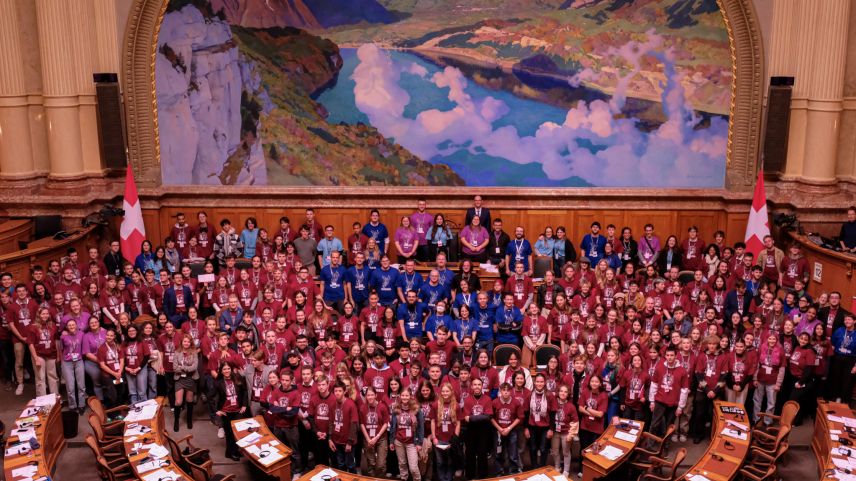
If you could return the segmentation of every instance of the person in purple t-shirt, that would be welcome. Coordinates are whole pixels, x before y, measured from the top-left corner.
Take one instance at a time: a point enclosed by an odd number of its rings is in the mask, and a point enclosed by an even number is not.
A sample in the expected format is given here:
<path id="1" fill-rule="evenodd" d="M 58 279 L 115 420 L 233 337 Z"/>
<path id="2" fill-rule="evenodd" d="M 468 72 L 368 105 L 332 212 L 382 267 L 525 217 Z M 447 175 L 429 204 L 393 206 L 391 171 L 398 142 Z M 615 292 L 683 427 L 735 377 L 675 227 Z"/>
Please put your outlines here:
<path id="1" fill-rule="evenodd" d="M 652 265 L 656 265 L 661 248 L 660 240 L 654 233 L 654 228 L 652 224 L 646 224 L 644 228 L 645 235 L 638 242 L 638 257 L 640 262 L 640 266 L 645 267 Z"/>
<path id="2" fill-rule="evenodd" d="M 472 218 L 471 223 L 463 228 L 460 234 L 460 240 L 462 247 L 462 251 L 464 259 L 470 259 L 475 262 L 486 262 L 486 248 L 489 242 L 489 235 L 486 229 L 480 225 L 480 217 L 476 215 Z"/>
<path id="3" fill-rule="evenodd" d="M 66 387 L 68 399 L 68 406 L 70 410 L 77 410 L 80 414 L 84 413 L 86 396 L 85 387 L 85 372 L 83 354 L 83 348 L 84 332 L 79 328 L 76 318 L 66 318 L 65 323 L 65 331 L 60 335 L 61 355 L 61 371 Z"/>
<path id="4" fill-rule="evenodd" d="M 82 353 L 84 360 L 84 369 L 87 376 L 91 379 L 96 397 L 100 400 L 104 401 L 104 396 L 100 364 L 97 357 L 97 353 L 100 346 L 106 341 L 106 333 L 105 329 L 101 327 L 97 318 L 91 317 L 89 320 L 89 331 L 84 333 L 82 343 Z"/>
<path id="5" fill-rule="evenodd" d="M 396 250 L 398 254 L 397 262 L 402 265 L 407 259 L 414 258 L 416 254 L 418 245 L 418 235 L 416 229 L 411 225 L 411 221 L 409 217 L 405 216 L 401 218 L 400 227 L 395 231 L 394 239 Z"/>
<path id="6" fill-rule="evenodd" d="M 428 260 L 428 246 L 426 238 L 426 234 L 433 223 L 433 216 L 426 211 L 427 203 L 424 199 L 417 200 L 417 211 L 410 215 L 410 223 L 416 231 L 419 240 L 416 255 L 416 259 L 423 262 Z"/>

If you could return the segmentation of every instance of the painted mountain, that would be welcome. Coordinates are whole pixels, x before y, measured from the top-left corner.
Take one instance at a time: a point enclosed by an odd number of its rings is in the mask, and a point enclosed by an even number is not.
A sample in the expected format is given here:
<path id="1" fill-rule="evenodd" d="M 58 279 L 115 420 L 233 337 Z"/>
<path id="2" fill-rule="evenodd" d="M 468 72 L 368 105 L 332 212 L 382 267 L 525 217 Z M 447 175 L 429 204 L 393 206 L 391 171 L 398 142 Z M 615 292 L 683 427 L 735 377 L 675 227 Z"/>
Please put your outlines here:
<path id="1" fill-rule="evenodd" d="M 171 0 L 160 32 L 156 74 L 163 182 L 171 184 L 336 185 L 625 186 L 722 187 L 724 176 L 732 76 L 727 31 L 715 0 Z"/>

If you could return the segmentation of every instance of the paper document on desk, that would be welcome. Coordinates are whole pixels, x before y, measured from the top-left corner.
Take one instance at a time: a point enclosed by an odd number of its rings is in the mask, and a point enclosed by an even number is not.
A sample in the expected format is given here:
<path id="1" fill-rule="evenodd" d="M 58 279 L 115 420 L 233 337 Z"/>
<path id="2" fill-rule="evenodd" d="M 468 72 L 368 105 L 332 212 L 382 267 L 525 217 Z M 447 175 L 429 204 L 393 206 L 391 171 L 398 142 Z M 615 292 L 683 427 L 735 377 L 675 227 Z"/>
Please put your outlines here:
<path id="1" fill-rule="evenodd" d="M 163 458 L 170 455 L 170 453 L 168 449 L 162 446 L 155 444 L 150 444 L 144 447 L 148 450 L 148 454 L 153 457 L 158 459 Z"/>
<path id="2" fill-rule="evenodd" d="M 749 429 L 750 428 L 746 425 L 732 420 L 728 420 L 727 422 L 726 420 L 726 425 L 729 425 L 734 426 L 738 428 L 743 431 L 748 431 Z"/>
<path id="3" fill-rule="evenodd" d="M 833 463 L 837 468 L 842 469 L 850 470 L 851 468 L 851 464 L 848 459 L 843 459 L 835 457 L 831 457 L 831 459 Z"/>
<path id="4" fill-rule="evenodd" d="M 602 449 L 598 454 L 612 461 L 616 460 L 624 454 L 624 451 L 616 447 L 609 445 Z"/>
<path id="5" fill-rule="evenodd" d="M 553 481 L 551 478 L 544 474 L 539 473 L 528 478 L 527 477 L 525 481 Z"/>
<path id="6" fill-rule="evenodd" d="M 143 481 L 174 481 L 180 479 L 180 475 L 174 472 L 166 470 L 162 468 L 143 476 Z"/>
<path id="7" fill-rule="evenodd" d="M 36 397 L 33 401 L 33 405 L 36 407 L 44 407 L 53 406 L 57 401 L 57 396 L 54 394 L 48 394 Z"/>
<path id="8" fill-rule="evenodd" d="M 322 481 L 324 477 L 328 477 L 331 479 L 335 479 L 338 475 L 338 473 L 332 469 L 326 468 L 321 471 L 310 478 L 310 481 Z"/>
<path id="9" fill-rule="evenodd" d="M 125 423 L 152 419 L 157 413 L 158 406 L 156 405 L 149 404 L 147 405 L 142 405 L 130 410 L 124 419 Z"/>
<path id="10" fill-rule="evenodd" d="M 137 465 L 137 472 L 142 474 L 159 468 L 161 467 L 161 462 L 158 460 L 153 460 Z"/>
<path id="11" fill-rule="evenodd" d="M 856 419 L 852 418 L 847 418 L 846 416 L 843 420 L 846 427 L 855 428 L 856 428 Z"/>
<path id="12" fill-rule="evenodd" d="M 253 444 L 257 441 L 261 439 L 261 436 L 257 433 L 254 432 L 244 437 L 236 442 L 239 447 L 245 448 Z"/>
<path id="13" fill-rule="evenodd" d="M 38 466 L 29 465 L 25 465 L 25 466 L 11 470 L 11 476 L 14 478 L 33 478 L 37 474 L 38 470 Z"/>
<path id="14" fill-rule="evenodd" d="M 32 438 L 36 437 L 36 433 L 34 428 L 30 427 L 31 428 L 18 428 L 14 429 L 10 432 L 11 436 L 17 436 L 20 442 L 25 442 Z"/>
<path id="15" fill-rule="evenodd" d="M 236 423 L 234 425 L 236 431 L 245 431 L 251 428 L 256 428 L 260 427 L 259 423 L 253 418 L 249 418 Z"/>
<path id="16" fill-rule="evenodd" d="M 635 443 L 637 439 L 637 436 L 626 432 L 621 431 L 617 431 L 614 438 L 619 439 L 627 442 L 634 443 Z"/>
<path id="17" fill-rule="evenodd" d="M 727 427 L 722 430 L 721 434 L 735 439 L 742 440 L 746 440 L 748 435 L 744 432 L 741 432 Z"/>
<path id="18" fill-rule="evenodd" d="M 560 474 L 552 477 L 554 481 L 569 481 L 567 477 L 563 475 Z"/>
<path id="19" fill-rule="evenodd" d="M 31 426 L 39 422 L 39 417 L 35 415 L 32 416 L 19 418 L 15 422 L 18 428 Z"/>
<path id="20" fill-rule="evenodd" d="M 711 481 L 706 477 L 700 474 L 687 474 L 686 476 L 687 478 L 692 480 L 693 481 Z"/>
<path id="21" fill-rule="evenodd" d="M 24 418 L 36 415 L 40 412 L 40 408 L 36 407 L 26 407 L 22 412 L 18 418 Z"/>

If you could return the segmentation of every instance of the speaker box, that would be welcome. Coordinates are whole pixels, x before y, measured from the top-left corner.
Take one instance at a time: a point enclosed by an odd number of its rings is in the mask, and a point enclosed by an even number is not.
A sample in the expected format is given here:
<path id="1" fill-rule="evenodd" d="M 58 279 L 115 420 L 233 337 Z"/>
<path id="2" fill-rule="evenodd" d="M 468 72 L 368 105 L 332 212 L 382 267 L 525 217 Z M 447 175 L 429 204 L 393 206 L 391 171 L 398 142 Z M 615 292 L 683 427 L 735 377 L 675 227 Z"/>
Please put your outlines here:
<path id="1" fill-rule="evenodd" d="M 93 75 L 96 86 L 96 110 L 100 152 L 103 168 L 121 171 L 126 167 L 126 141 L 121 92 L 117 73 L 97 73 Z"/>
<path id="2" fill-rule="evenodd" d="M 41 216 L 36 216 L 33 218 L 35 235 L 34 236 L 34 240 L 40 239 L 53 236 L 58 232 L 62 230 L 62 217 L 59 215 L 45 215 Z"/>
<path id="3" fill-rule="evenodd" d="M 763 152 L 763 163 L 765 174 L 778 174 L 784 171 L 787 155 L 791 96 L 794 83 L 794 77 L 772 77 L 768 93 L 768 103 Z"/>

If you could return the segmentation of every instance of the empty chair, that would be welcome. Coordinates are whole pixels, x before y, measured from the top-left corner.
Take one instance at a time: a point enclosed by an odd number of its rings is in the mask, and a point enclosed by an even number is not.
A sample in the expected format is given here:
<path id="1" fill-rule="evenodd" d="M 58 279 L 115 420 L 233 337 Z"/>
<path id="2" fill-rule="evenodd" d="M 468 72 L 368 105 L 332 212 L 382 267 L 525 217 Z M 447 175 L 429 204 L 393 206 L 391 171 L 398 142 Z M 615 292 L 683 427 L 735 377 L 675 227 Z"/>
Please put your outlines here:
<path id="1" fill-rule="evenodd" d="M 781 478 L 778 475 L 777 470 L 775 466 L 771 466 L 765 471 L 760 475 L 756 474 L 755 472 L 749 471 L 744 467 L 739 469 L 738 472 L 739 477 L 744 480 L 759 481 L 777 481 Z"/>
<path id="2" fill-rule="evenodd" d="M 123 437 L 123 433 L 117 434 L 111 434 L 105 433 L 97 415 L 95 414 L 89 414 L 88 421 L 98 445 L 103 448 L 105 446 L 118 441 L 122 441 Z"/>
<path id="3" fill-rule="evenodd" d="M 746 460 L 740 471 L 741 475 L 748 479 L 768 479 L 764 477 L 769 475 L 771 468 L 774 475 L 771 479 L 777 479 L 777 465 L 783 455 L 787 452 L 789 445 L 787 442 L 781 442 L 774 457 L 754 447 L 750 448 L 749 455 Z"/>
<path id="4" fill-rule="evenodd" d="M 560 356 L 561 352 L 559 347 L 555 345 L 551 344 L 545 344 L 536 348 L 535 353 L 536 364 L 539 369 L 545 368 L 550 357 L 554 356 L 558 358 Z"/>
<path id="5" fill-rule="evenodd" d="M 226 475 L 217 473 L 212 474 L 211 467 L 213 463 L 210 459 L 203 465 L 198 465 L 193 463 L 189 463 L 190 469 L 190 473 L 194 481 L 232 481 L 235 477 L 234 473 Z"/>
<path id="6" fill-rule="evenodd" d="M 130 408 L 126 405 L 119 406 L 110 409 L 106 409 L 98 398 L 94 396 L 90 396 L 86 402 L 92 413 L 97 416 L 104 432 L 110 434 L 123 433 L 124 429 L 124 423 L 122 420 Z"/>
<path id="7" fill-rule="evenodd" d="M 667 428 L 665 435 L 661 438 L 654 435 L 649 432 L 642 432 L 640 441 L 638 446 L 633 449 L 629 462 L 631 470 L 635 470 L 639 472 L 647 472 L 652 466 L 652 457 L 658 458 L 662 459 L 666 441 L 675 431 L 675 425 L 671 424 Z"/>
<path id="8" fill-rule="evenodd" d="M 517 353 L 518 359 L 522 359 L 520 347 L 512 344 L 501 344 L 495 347 L 493 355 L 494 359 L 494 364 L 497 368 L 505 366 L 508 364 L 508 358 L 511 353 Z"/>
<path id="9" fill-rule="evenodd" d="M 677 477 L 677 470 L 686 455 L 686 448 L 680 448 L 676 453 L 674 459 L 670 462 L 666 459 L 652 455 L 648 458 L 651 464 L 647 471 L 640 476 L 639 481 L 674 481 Z"/>
<path id="10" fill-rule="evenodd" d="M 553 261 L 552 257 L 546 256 L 536 256 L 534 260 L 533 274 L 533 278 L 538 279 L 543 278 L 546 272 L 553 270 Z"/>
<path id="11" fill-rule="evenodd" d="M 136 475 L 128 462 L 111 464 L 107 462 L 103 456 L 97 454 L 96 458 L 99 474 L 104 473 L 108 481 L 125 481 L 137 479 Z"/>
<path id="12" fill-rule="evenodd" d="M 770 456 L 774 456 L 782 443 L 786 443 L 791 429 L 789 426 L 783 426 L 773 435 L 760 431 L 753 433 L 751 443 L 751 447 L 756 450 L 764 453 Z"/>
<path id="13" fill-rule="evenodd" d="M 754 427 L 753 433 L 763 432 L 775 436 L 779 429 L 784 426 L 791 428 L 794 420 L 799 411 L 799 405 L 796 401 L 790 400 L 784 404 L 780 416 L 759 412 L 759 418 Z"/>
<path id="14" fill-rule="evenodd" d="M 186 472 L 190 471 L 189 463 L 193 463 L 200 466 L 205 465 L 210 460 L 210 453 L 208 449 L 198 448 L 191 442 L 193 435 L 189 435 L 177 440 L 166 434 L 165 437 L 172 459 L 178 464 L 180 468 Z M 185 446 L 184 450 L 180 447 L 183 442 Z M 209 468 L 212 465 L 208 464 Z"/>

